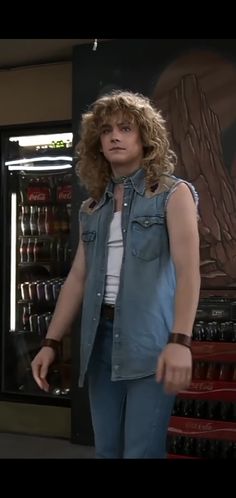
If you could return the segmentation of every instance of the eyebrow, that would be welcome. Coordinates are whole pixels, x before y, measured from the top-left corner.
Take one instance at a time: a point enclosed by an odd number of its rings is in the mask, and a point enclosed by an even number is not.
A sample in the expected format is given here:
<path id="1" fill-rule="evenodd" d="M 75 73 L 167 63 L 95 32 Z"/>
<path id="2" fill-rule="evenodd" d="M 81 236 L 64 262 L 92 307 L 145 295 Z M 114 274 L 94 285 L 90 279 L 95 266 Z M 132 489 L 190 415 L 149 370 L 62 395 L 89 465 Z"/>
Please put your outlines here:
<path id="1" fill-rule="evenodd" d="M 129 121 L 124 121 L 116 123 L 118 126 L 130 125 L 133 124 Z M 103 123 L 100 128 L 101 129 L 107 128 L 111 127 L 111 123 Z"/>

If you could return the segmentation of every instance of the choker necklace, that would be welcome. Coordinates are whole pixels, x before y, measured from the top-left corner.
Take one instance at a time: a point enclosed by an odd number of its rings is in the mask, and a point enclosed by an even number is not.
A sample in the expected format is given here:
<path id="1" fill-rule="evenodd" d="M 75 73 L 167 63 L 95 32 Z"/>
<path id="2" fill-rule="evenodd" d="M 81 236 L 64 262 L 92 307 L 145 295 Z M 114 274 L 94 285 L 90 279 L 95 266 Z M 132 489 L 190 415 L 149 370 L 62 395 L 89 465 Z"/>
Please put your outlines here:
<path id="1" fill-rule="evenodd" d="M 130 178 L 126 176 L 121 176 L 116 178 L 114 177 L 112 177 L 112 179 L 113 183 L 117 184 L 121 184 L 124 183 L 127 178 Z"/>

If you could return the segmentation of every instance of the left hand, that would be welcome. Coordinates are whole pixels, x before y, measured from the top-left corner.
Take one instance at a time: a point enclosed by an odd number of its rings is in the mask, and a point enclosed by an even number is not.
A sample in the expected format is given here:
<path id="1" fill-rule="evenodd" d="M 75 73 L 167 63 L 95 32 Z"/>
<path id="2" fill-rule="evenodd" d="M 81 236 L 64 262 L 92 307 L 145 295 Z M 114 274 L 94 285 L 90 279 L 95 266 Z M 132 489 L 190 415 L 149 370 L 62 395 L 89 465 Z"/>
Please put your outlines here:
<path id="1" fill-rule="evenodd" d="M 156 374 L 156 378 L 157 382 L 162 381 L 164 385 L 165 391 L 169 394 L 176 394 L 180 391 L 184 390 L 188 388 L 191 382 L 192 374 L 192 355 L 190 349 L 185 346 L 175 343 L 168 343 L 160 355 L 158 360 Z"/>

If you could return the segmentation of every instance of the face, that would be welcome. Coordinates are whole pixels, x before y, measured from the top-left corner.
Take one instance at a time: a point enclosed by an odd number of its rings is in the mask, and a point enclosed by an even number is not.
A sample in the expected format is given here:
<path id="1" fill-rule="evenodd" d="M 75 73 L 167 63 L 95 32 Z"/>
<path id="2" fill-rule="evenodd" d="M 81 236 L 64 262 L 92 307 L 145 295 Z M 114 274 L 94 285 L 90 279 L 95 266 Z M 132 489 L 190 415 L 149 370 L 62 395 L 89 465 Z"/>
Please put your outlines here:
<path id="1" fill-rule="evenodd" d="M 117 114 L 110 118 L 102 124 L 100 133 L 101 149 L 105 157 L 110 164 L 114 174 L 124 174 L 131 173 L 141 166 L 143 155 L 143 147 L 139 129 L 136 123 L 124 117 L 120 114 Z"/>

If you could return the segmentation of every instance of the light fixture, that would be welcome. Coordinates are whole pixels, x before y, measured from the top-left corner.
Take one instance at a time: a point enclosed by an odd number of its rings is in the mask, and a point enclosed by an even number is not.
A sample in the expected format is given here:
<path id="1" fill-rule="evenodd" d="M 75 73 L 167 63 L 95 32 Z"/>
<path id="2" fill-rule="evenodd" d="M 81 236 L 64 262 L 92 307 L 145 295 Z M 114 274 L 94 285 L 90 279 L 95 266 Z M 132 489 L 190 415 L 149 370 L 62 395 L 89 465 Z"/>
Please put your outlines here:
<path id="1" fill-rule="evenodd" d="M 11 196 L 11 261 L 10 272 L 11 270 L 10 277 L 10 330 L 15 330 L 16 326 L 16 241 L 17 219 L 17 197 L 16 193 L 12 193 Z"/>
<path id="2" fill-rule="evenodd" d="M 11 137 L 8 139 L 12 142 L 18 142 L 21 147 L 38 146 L 46 145 L 50 146 L 52 143 L 61 142 L 61 141 L 65 143 L 72 143 L 73 134 L 71 132 L 69 133 L 63 133 L 49 134 L 37 135 L 25 136 Z"/>

